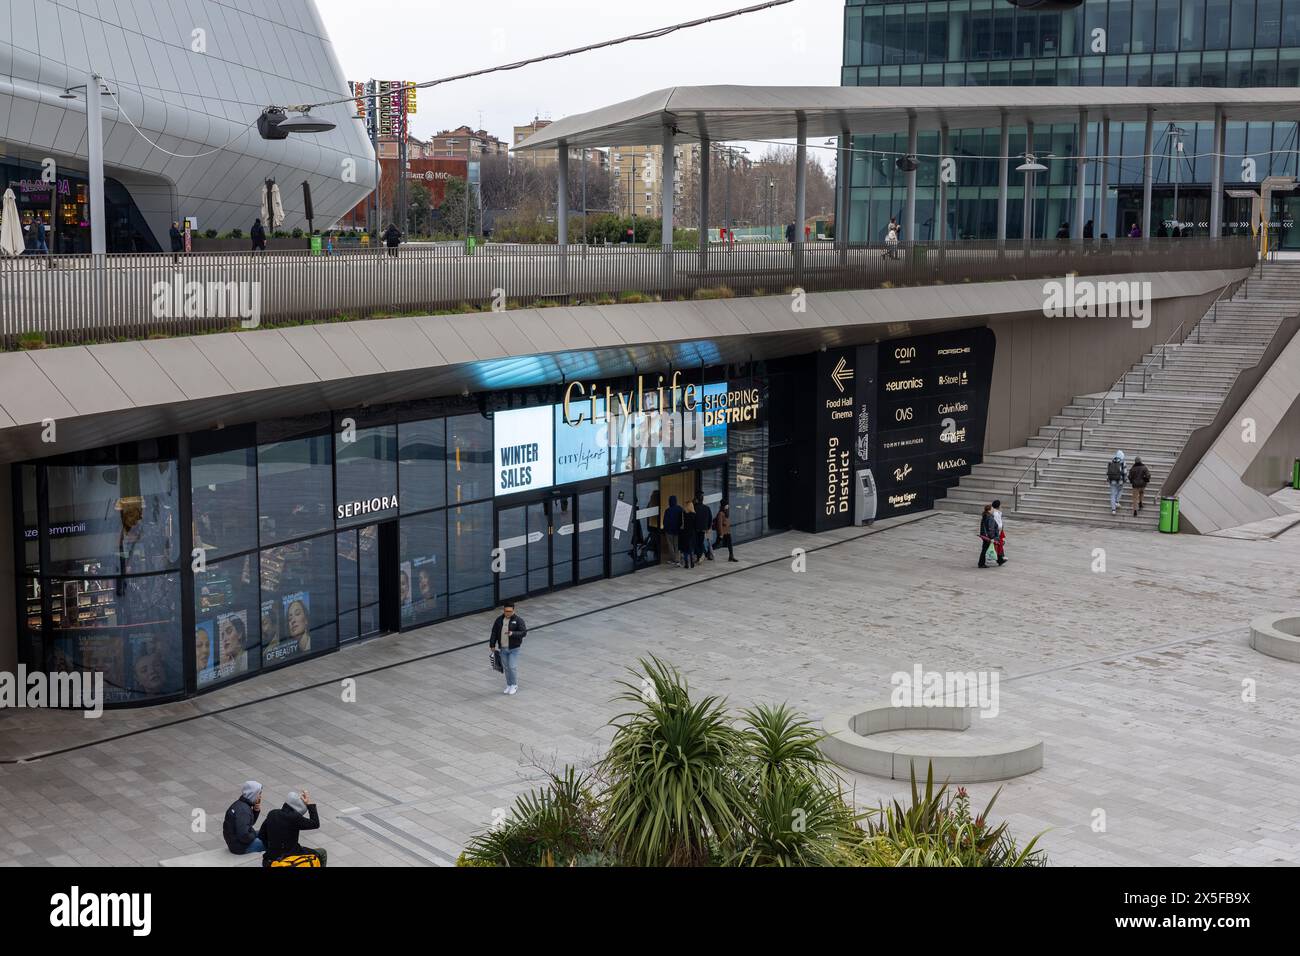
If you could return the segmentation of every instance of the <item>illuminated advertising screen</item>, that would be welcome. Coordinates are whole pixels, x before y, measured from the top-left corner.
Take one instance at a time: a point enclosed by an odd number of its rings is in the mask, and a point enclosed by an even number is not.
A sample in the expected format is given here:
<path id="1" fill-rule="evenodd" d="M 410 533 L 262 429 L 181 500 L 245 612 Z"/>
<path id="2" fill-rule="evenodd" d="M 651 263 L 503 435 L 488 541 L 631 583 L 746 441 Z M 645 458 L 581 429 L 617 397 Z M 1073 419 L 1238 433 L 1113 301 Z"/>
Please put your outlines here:
<path id="1" fill-rule="evenodd" d="M 553 405 L 546 405 L 530 408 L 501 411 L 494 414 L 494 478 L 495 496 L 499 497 L 548 488 L 554 484 L 555 456 L 553 429 L 554 423 Z"/>
<path id="2" fill-rule="evenodd" d="M 595 401 L 596 413 L 593 422 L 584 402 L 584 418 L 580 424 L 566 424 L 564 404 L 554 405 L 555 433 L 555 483 L 560 485 L 605 477 L 609 470 L 609 427 L 605 419 L 605 402 L 603 398 Z"/>

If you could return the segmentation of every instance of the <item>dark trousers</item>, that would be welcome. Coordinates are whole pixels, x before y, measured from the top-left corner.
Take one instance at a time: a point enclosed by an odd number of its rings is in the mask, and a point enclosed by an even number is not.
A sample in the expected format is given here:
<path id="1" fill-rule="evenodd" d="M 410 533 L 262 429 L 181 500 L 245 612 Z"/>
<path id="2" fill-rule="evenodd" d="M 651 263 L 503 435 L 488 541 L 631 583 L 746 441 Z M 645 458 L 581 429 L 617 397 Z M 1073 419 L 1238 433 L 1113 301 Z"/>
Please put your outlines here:
<path id="1" fill-rule="evenodd" d="M 978 567 L 987 567 L 986 560 L 986 551 L 991 540 L 981 536 L 980 539 L 980 550 L 978 562 Z"/>
<path id="2" fill-rule="evenodd" d="M 715 542 L 715 550 L 725 547 L 727 547 L 729 559 L 734 559 L 734 553 L 732 536 L 730 533 L 726 535 L 719 535 Z"/>
<path id="3" fill-rule="evenodd" d="M 681 552 L 682 562 L 683 566 L 689 568 L 694 567 L 696 562 L 696 557 L 694 553 L 694 542 L 695 534 L 683 531 L 678 535 L 678 545 Z"/>

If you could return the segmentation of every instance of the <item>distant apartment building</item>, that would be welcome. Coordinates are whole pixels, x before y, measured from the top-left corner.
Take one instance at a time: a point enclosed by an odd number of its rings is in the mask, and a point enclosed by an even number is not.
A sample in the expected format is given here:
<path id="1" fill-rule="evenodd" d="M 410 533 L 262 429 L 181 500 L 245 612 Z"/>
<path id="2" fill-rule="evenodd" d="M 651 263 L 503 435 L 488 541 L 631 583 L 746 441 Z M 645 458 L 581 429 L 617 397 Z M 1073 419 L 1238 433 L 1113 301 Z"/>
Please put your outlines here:
<path id="1" fill-rule="evenodd" d="M 622 146 L 613 148 L 610 153 L 609 166 L 620 215 L 658 217 L 662 211 L 662 193 L 661 170 L 662 146 Z M 699 165 L 699 144 L 675 145 L 674 213 L 683 210 L 683 201 L 689 199 L 690 188 Z"/>
<path id="2" fill-rule="evenodd" d="M 535 117 L 530 123 L 513 127 L 513 145 L 516 146 L 535 133 L 551 124 L 552 120 Z M 520 159 L 538 164 L 556 163 L 558 159 L 558 149 L 544 149 L 517 154 Z M 610 166 L 610 156 L 607 150 L 593 148 L 587 150 L 587 158 L 593 165 L 598 164 L 601 171 L 608 173 Z M 570 148 L 569 153 L 570 161 L 574 163 L 581 162 L 583 150 L 579 148 Z"/>
<path id="3" fill-rule="evenodd" d="M 453 130 L 443 130 L 429 140 L 425 147 L 425 158 L 464 158 L 468 152 L 471 158 L 508 155 L 510 145 L 482 129 L 476 130 L 467 125 L 463 125 Z"/>

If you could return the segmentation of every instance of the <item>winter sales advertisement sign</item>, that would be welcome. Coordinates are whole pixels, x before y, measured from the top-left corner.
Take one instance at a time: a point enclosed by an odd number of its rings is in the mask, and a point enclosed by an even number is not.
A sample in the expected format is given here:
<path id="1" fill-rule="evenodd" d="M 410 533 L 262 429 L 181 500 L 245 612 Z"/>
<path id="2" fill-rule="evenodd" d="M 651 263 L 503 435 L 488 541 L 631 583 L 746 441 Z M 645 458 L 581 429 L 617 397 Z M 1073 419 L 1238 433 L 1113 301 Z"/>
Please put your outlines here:
<path id="1" fill-rule="evenodd" d="M 553 415 L 551 405 L 497 412 L 494 416 L 494 459 L 496 474 L 495 493 L 498 497 L 551 487 L 554 482 L 554 462 Z"/>

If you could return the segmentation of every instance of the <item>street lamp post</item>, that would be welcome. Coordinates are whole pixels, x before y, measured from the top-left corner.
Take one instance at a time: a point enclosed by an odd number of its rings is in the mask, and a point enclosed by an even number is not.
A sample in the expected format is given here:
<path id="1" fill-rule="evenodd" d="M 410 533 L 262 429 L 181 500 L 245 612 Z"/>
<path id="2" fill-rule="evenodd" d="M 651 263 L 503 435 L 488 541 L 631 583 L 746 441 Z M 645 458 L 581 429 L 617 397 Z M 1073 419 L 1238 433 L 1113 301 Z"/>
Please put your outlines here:
<path id="1" fill-rule="evenodd" d="M 1185 130 L 1170 123 L 1167 131 L 1170 137 L 1171 163 L 1174 182 L 1173 205 L 1173 216 L 1175 228 L 1181 228 L 1181 219 L 1178 213 L 1180 177 L 1181 172 L 1179 164 L 1183 147 L 1182 137 L 1187 134 Z"/>

